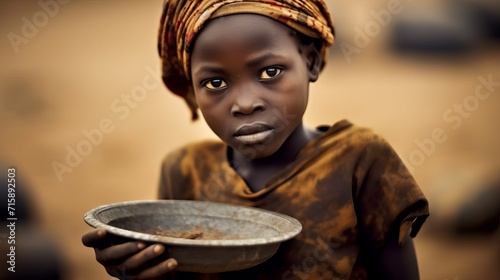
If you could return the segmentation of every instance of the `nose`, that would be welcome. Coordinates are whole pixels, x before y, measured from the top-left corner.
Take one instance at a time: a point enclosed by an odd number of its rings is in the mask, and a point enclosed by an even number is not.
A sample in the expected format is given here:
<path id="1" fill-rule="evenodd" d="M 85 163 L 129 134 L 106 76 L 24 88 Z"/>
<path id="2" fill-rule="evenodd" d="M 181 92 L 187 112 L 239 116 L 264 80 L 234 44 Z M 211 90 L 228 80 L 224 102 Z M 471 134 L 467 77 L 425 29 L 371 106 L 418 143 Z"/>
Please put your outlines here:
<path id="1" fill-rule="evenodd" d="M 248 91 L 243 91 L 233 92 L 234 96 L 233 103 L 231 107 L 231 113 L 233 116 L 250 115 L 256 112 L 264 110 L 264 102 L 259 98 L 257 94 L 247 90 Z"/>

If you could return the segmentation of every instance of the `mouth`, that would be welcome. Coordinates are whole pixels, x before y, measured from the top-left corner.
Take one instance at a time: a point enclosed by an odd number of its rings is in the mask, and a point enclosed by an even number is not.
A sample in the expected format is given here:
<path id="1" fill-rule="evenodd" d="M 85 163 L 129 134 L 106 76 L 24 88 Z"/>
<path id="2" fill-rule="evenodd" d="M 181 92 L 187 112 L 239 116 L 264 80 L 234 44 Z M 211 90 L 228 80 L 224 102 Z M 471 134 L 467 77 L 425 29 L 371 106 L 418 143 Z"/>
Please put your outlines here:
<path id="1" fill-rule="evenodd" d="M 261 123 L 251 123 L 253 124 L 248 124 L 240 126 L 233 135 L 235 139 L 242 143 L 247 145 L 261 143 L 263 142 L 271 136 L 274 130 L 271 126 Z"/>

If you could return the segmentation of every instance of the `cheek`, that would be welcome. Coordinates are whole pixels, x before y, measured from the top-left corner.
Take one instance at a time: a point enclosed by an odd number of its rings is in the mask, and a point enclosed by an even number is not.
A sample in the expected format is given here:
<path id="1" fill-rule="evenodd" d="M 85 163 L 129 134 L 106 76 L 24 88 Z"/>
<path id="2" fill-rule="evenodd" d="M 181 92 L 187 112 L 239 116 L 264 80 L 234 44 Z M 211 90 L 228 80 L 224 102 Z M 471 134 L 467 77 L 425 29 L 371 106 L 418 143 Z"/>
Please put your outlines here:
<path id="1" fill-rule="evenodd" d="M 290 132 L 294 130 L 296 126 L 300 123 L 305 112 L 306 106 L 306 101 L 303 97 L 295 95 L 286 96 L 278 101 L 275 101 L 272 107 L 268 116 L 270 123 L 277 128 Z"/>
<path id="2" fill-rule="evenodd" d="M 307 105 L 308 95 L 308 83 L 304 79 L 298 78 L 291 78 L 286 80 L 282 86 L 281 90 L 283 94 L 282 98 L 282 102 L 280 102 L 280 106 L 284 107 L 284 109 L 290 112 L 293 111 L 294 113 L 302 115 Z"/>
<path id="3" fill-rule="evenodd" d="M 215 101 L 211 98 L 204 96 L 199 96 L 195 94 L 198 105 L 201 112 L 206 122 L 213 132 L 221 138 L 222 138 L 225 130 L 225 123 L 226 117 L 224 114 L 224 104 Z"/>
<path id="4" fill-rule="evenodd" d="M 210 115 L 213 110 L 216 110 L 216 105 L 217 105 L 213 98 L 211 98 L 207 95 L 196 90 L 195 89 L 195 94 L 196 101 L 202 114 L 206 116 Z"/>

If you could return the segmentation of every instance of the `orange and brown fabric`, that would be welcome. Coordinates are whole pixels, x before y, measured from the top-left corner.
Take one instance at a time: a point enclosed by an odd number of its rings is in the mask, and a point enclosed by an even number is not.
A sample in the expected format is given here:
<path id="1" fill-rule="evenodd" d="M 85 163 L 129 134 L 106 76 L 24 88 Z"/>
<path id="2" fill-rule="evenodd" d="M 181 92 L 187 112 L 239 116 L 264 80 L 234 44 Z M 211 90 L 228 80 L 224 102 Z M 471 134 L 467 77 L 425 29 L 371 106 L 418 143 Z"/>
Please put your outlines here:
<path id="1" fill-rule="evenodd" d="M 265 263 L 243 271 L 210 275 L 178 274 L 177 279 L 369 279 L 369 262 L 366 258 L 367 252 L 381 248 L 389 235 L 399 236 L 399 241 L 404 242 L 408 235 L 415 236 L 429 213 L 427 200 L 415 181 L 391 146 L 382 138 L 368 129 L 355 126 L 347 121 L 341 121 L 330 127 L 318 128 L 323 134 L 306 145 L 301 151 L 294 162 L 268 182 L 265 188 L 253 193 L 231 163 L 231 148 L 219 141 L 212 141 L 195 143 L 173 152 L 164 160 L 159 191 L 159 199 L 181 199 L 211 201 L 256 207 L 286 214 L 296 218 L 303 224 L 303 230 L 296 238 L 282 245 L 275 256 Z"/>
<path id="2" fill-rule="evenodd" d="M 234 0 L 166 0 L 164 4 L 164 8 L 161 19 L 158 40 L 158 49 L 162 64 L 162 77 L 165 84 L 171 92 L 185 99 L 192 113 L 192 120 L 197 119 L 197 105 L 190 79 L 190 57 L 193 43 L 197 35 L 208 20 L 227 15 L 250 13 L 266 16 L 274 19 L 309 37 L 321 39 L 323 43 L 322 54 L 325 62 L 329 46 L 334 43 L 334 27 L 325 3 L 321 0 L 312 1 L 296 0 L 273 1 L 269 0 L 254 1 Z"/>

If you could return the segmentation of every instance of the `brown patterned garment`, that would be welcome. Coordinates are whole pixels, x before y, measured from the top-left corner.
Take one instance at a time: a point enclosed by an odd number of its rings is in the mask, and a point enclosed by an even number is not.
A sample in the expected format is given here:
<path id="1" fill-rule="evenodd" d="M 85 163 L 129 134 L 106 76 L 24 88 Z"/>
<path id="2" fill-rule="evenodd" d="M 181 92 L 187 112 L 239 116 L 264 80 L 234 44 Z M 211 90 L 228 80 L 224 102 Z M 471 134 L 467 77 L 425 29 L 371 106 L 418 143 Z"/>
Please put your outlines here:
<path id="1" fill-rule="evenodd" d="M 176 279 L 368 279 L 367 264 L 363 257 L 369 248 L 376 249 L 382 246 L 391 228 L 399 230 L 400 242 L 411 232 L 411 236 L 415 236 L 429 213 L 427 200 L 395 152 L 385 140 L 368 129 L 357 127 L 346 121 L 341 121 L 330 127 L 319 127 L 322 135 L 309 143 L 302 149 L 294 162 L 268 182 L 263 190 L 253 193 L 230 163 L 231 149 L 222 142 L 210 141 L 190 145 L 168 155 L 163 164 L 159 195 L 160 199 L 189 199 L 229 203 L 257 207 L 286 214 L 296 218 L 303 224 L 303 230 L 297 237 L 281 246 L 276 255 L 266 262 L 253 268 L 236 272 L 206 275 L 193 274 L 176 272 Z"/>

